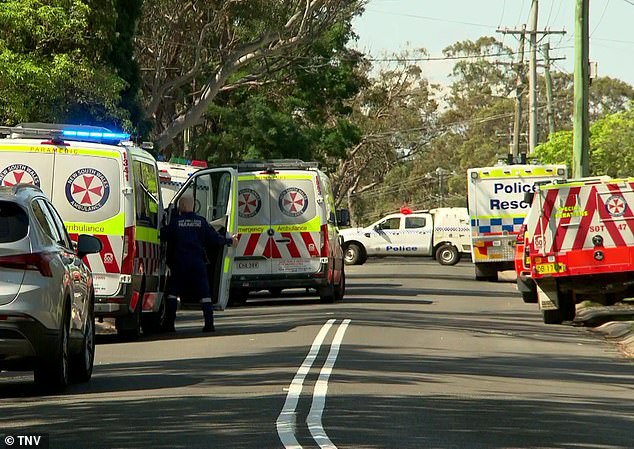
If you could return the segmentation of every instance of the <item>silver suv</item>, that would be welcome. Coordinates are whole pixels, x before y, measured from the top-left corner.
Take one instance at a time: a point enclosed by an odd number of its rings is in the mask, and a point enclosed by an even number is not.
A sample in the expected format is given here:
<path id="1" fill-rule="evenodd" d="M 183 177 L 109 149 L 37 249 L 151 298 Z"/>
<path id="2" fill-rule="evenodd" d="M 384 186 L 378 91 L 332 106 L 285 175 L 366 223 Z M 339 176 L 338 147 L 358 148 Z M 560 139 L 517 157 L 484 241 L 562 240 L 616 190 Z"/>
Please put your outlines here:
<path id="1" fill-rule="evenodd" d="M 95 338 L 92 274 L 81 258 L 86 254 L 99 252 L 103 246 L 100 240 L 90 235 L 80 235 L 77 242 L 72 242 L 58 213 L 41 191 L 35 186 L 20 184 L 10 187 L 0 187 L 0 370 L 34 370 L 35 383 L 46 390 L 59 391 L 65 388 L 70 381 L 82 382 L 90 380 L 94 364 Z"/>

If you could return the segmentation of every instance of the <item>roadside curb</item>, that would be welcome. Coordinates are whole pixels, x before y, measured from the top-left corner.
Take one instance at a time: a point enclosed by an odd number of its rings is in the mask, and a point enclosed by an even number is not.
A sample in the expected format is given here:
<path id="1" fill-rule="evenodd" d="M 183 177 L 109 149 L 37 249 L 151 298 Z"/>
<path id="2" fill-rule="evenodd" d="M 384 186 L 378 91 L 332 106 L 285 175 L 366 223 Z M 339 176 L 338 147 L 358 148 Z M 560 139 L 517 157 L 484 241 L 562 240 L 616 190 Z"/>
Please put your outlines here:
<path id="1" fill-rule="evenodd" d="M 607 339 L 616 343 L 624 354 L 629 357 L 634 358 L 634 306 L 614 306 L 610 307 L 590 307 L 579 310 L 574 322 L 590 327 L 593 332 L 599 333 Z"/>

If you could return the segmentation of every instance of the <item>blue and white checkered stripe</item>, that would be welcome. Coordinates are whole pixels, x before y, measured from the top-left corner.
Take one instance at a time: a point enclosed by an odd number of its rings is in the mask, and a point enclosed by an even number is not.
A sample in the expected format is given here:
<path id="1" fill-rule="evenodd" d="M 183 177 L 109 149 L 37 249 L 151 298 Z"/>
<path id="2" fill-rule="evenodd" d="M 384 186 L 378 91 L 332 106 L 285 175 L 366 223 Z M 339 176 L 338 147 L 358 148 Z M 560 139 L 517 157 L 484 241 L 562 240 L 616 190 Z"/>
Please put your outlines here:
<path id="1" fill-rule="evenodd" d="M 472 227 L 477 229 L 479 234 L 488 233 L 493 234 L 507 232 L 518 232 L 524 220 L 524 217 L 515 217 L 513 218 L 487 218 L 471 219 L 471 223 Z"/>

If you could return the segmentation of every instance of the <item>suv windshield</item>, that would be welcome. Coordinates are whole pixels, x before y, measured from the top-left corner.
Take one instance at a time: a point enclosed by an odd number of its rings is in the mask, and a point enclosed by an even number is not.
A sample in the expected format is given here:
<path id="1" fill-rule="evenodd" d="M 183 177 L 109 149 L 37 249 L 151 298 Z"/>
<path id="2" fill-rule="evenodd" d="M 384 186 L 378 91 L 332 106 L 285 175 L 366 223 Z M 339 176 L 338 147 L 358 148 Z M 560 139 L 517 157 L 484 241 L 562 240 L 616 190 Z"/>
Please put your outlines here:
<path id="1" fill-rule="evenodd" d="M 26 236 L 28 231 L 28 217 L 25 211 L 16 204 L 12 202 L 4 201 L 0 201 L 0 243 L 6 243 L 18 241 Z"/>

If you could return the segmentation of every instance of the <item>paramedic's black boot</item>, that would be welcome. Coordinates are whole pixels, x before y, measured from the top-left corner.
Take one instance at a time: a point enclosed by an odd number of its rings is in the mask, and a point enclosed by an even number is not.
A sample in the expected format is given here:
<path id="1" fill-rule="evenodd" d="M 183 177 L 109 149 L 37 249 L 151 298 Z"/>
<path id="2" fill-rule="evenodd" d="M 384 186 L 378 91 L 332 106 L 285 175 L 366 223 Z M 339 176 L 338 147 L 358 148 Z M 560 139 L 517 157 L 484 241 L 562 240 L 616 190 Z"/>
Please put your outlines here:
<path id="1" fill-rule="evenodd" d="M 171 333 L 175 332 L 175 322 L 177 307 L 177 297 L 168 297 L 166 303 L 165 330 L 166 332 Z"/>
<path id="2" fill-rule="evenodd" d="M 214 322 L 213 309 L 213 304 L 210 302 L 204 302 L 201 304 L 204 318 L 204 325 L 203 332 L 215 332 Z"/>

